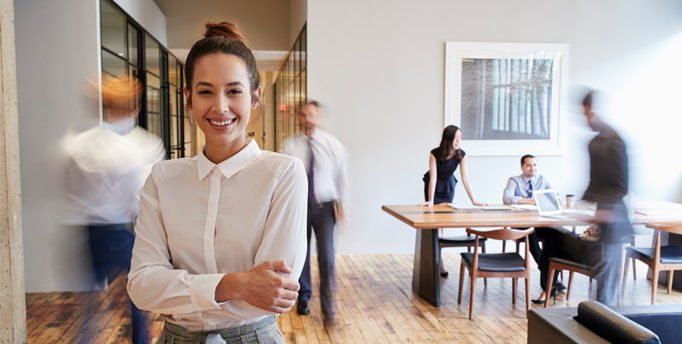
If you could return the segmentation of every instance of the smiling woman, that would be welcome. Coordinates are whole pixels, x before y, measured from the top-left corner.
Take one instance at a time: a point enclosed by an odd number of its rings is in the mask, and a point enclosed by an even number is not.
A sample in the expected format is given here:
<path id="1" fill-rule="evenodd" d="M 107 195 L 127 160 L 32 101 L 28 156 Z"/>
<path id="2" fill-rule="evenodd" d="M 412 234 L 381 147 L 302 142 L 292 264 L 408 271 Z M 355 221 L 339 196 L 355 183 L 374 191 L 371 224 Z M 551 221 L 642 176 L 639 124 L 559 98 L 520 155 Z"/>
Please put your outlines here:
<path id="1" fill-rule="evenodd" d="M 301 161 L 291 157 L 261 150 L 255 142 L 244 137 L 251 111 L 258 107 L 262 92 L 254 58 L 236 27 L 228 23 L 207 23 L 204 39 L 195 43 L 187 58 L 185 95 L 199 127 L 206 135 L 206 146 L 196 158 L 167 161 L 156 165 L 141 192 L 140 213 L 136 229 L 137 238 L 134 250 L 128 288 L 132 300 L 140 308 L 160 313 L 168 317 L 159 344 L 182 341 L 222 343 L 245 338 L 248 343 L 265 342 L 286 343 L 276 324 L 275 315 L 289 311 L 298 296 L 298 281 L 306 256 L 306 238 L 307 178 Z"/>
<path id="2" fill-rule="evenodd" d="M 185 92 L 190 101 L 188 107 L 194 114 L 196 121 L 206 137 L 206 156 L 215 163 L 222 161 L 232 156 L 244 147 L 246 127 L 249 123 L 251 110 L 255 109 L 259 104 L 262 88 L 258 87 L 252 92 L 249 87 L 250 82 L 246 65 L 243 60 L 238 56 L 221 53 L 207 55 L 197 61 L 195 66 L 193 80 L 187 79 L 195 85 L 190 84 L 194 94 L 186 87 Z"/>

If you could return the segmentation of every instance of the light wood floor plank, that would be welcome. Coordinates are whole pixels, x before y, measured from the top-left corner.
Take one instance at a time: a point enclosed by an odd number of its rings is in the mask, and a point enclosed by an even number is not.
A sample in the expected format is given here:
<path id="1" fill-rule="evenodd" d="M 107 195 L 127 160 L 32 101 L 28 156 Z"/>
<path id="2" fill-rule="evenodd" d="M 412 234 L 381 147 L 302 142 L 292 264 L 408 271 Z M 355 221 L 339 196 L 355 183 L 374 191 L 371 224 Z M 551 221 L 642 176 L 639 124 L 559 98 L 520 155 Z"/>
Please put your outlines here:
<path id="1" fill-rule="evenodd" d="M 311 314 L 302 316 L 294 310 L 278 317 L 278 324 L 288 343 L 306 344 L 423 343 L 526 343 L 526 324 L 524 282 L 519 278 L 516 305 L 512 304 L 511 279 L 488 279 L 488 286 L 484 287 L 482 280 L 477 283 L 474 320 L 468 319 L 469 296 L 469 277 L 465 276 L 462 305 L 457 305 L 460 256 L 458 250 L 444 250 L 443 259 L 450 273 L 449 278 L 441 278 L 441 307 L 434 307 L 417 296 L 411 289 L 413 256 L 409 254 L 345 255 L 336 257 L 337 286 L 336 301 L 336 321 L 334 327 L 325 328 L 320 307 L 319 274 L 315 256 L 312 260 L 313 296 L 310 302 Z M 76 343 L 81 340 L 93 343 L 131 343 L 131 326 L 129 300 L 125 290 L 126 278 L 122 275 L 112 281 L 107 291 L 72 293 L 28 293 L 26 299 L 28 343 Z M 636 263 L 638 279 L 634 282 L 630 270 L 623 300 L 624 305 L 646 305 L 650 303 L 651 282 L 646 279 L 647 265 Z M 590 282 L 586 276 L 575 274 L 571 300 L 565 301 L 565 292 L 559 293 L 555 306 L 551 300 L 550 307 L 575 307 L 579 302 L 596 298 L 596 281 Z M 682 304 L 682 293 L 675 290 L 668 295 L 665 288 L 659 288 L 657 304 Z M 165 318 L 155 315 L 148 320 L 151 339 L 157 339 L 162 330 Z M 533 269 L 531 283 L 531 297 L 536 299 L 540 295 L 539 270 Z M 569 277 L 565 273 L 565 285 Z"/>

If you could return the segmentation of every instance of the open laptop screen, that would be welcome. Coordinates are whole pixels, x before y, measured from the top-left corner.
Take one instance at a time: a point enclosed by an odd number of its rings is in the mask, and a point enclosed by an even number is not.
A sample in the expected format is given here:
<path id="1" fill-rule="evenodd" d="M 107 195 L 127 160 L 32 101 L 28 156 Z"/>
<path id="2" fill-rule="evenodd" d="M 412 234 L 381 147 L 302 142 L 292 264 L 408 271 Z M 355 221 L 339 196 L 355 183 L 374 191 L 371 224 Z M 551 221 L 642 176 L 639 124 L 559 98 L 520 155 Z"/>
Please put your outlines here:
<path id="1" fill-rule="evenodd" d="M 555 189 L 548 189 L 544 190 L 534 191 L 534 197 L 539 210 L 539 214 L 553 214 L 560 213 L 561 209 Z"/>

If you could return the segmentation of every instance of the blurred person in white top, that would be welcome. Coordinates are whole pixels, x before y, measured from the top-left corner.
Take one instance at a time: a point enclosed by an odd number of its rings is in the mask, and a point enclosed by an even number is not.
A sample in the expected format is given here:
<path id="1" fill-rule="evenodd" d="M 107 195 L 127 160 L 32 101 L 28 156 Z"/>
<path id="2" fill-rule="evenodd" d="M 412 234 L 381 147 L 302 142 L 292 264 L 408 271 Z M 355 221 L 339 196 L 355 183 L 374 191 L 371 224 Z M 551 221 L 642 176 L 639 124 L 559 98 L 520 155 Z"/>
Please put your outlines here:
<path id="1" fill-rule="evenodd" d="M 138 214 L 139 191 L 151 171 L 152 165 L 164 159 L 165 150 L 159 137 L 137 126 L 136 118 L 140 109 L 141 85 L 136 81 L 131 81 L 124 78 L 115 78 L 105 74 L 102 78 L 103 124 L 80 134 L 71 141 L 68 148 L 70 158 L 69 173 L 69 200 L 70 214 L 69 223 L 77 225 L 105 225 L 127 223 L 133 223 Z"/>
<path id="2" fill-rule="evenodd" d="M 140 308 L 160 313 L 168 318 L 158 343 L 186 341 L 220 343 L 237 341 L 242 335 L 250 344 L 255 336 L 267 342 L 286 343 L 277 326 L 275 316 L 289 311 L 295 303 L 299 288 L 297 281 L 305 260 L 306 185 L 305 170 L 301 161 L 289 156 L 260 150 L 255 141 L 246 139 L 245 132 L 252 111 L 259 106 L 262 91 L 254 56 L 244 43 L 242 36 L 233 24 L 208 22 L 203 39 L 195 43 L 188 55 L 185 70 L 187 104 L 198 126 L 206 136 L 206 144 L 199 155 L 191 159 L 170 160 L 156 164 L 141 191 L 140 212 L 136 227 L 136 238 L 128 284 L 128 291 L 133 301 Z"/>
<path id="3" fill-rule="evenodd" d="M 69 145 L 69 209 L 71 225 L 87 226 L 90 247 L 97 281 L 100 286 L 104 285 L 109 274 L 114 267 L 129 269 L 135 237 L 132 232 L 133 223 L 138 214 L 139 191 L 149 174 L 153 164 L 163 159 L 165 152 L 162 142 L 158 137 L 136 126 L 136 118 L 140 108 L 141 86 L 138 81 L 125 78 L 116 78 L 103 74 L 101 92 L 104 118 L 104 123 L 77 136 Z M 133 331 L 133 343 L 148 343 L 147 329 L 143 327 L 143 313 L 133 305 L 132 317 Z"/>

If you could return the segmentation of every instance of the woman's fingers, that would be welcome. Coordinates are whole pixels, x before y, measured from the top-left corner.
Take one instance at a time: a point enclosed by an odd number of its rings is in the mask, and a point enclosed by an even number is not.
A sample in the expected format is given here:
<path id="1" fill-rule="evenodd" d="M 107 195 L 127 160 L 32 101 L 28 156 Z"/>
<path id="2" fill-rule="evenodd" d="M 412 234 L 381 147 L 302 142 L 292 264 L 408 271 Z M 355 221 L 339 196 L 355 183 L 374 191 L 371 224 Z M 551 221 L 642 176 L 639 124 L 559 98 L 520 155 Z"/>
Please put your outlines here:
<path id="1" fill-rule="evenodd" d="M 286 272 L 291 270 L 284 261 L 267 261 L 253 268 L 245 274 L 249 275 L 247 284 L 251 286 L 241 298 L 248 303 L 259 308 L 274 312 L 285 313 L 289 311 L 295 304 L 300 286 L 297 281 L 281 276 L 275 272 L 279 271 Z"/>
<path id="2" fill-rule="evenodd" d="M 270 270 L 277 272 L 290 273 L 294 271 L 287 265 L 285 261 L 281 260 L 279 261 L 269 261 L 265 262 Z"/>
<path id="3" fill-rule="evenodd" d="M 281 295 L 280 298 L 284 299 L 285 300 L 296 300 L 298 297 L 298 292 L 289 290 L 284 290 Z"/>
<path id="4" fill-rule="evenodd" d="M 282 314 L 287 313 L 290 311 L 293 306 L 291 307 L 286 308 L 280 307 L 274 307 L 271 309 L 268 310 L 270 311 Z"/>
<path id="5" fill-rule="evenodd" d="M 288 308 L 290 308 L 294 306 L 295 304 L 295 300 L 291 300 L 277 299 L 274 303 L 273 307 Z"/>
<path id="6" fill-rule="evenodd" d="M 300 287 L 299 283 L 297 281 L 287 278 L 283 278 L 282 276 L 282 287 L 286 290 L 295 292 L 299 291 Z"/>

